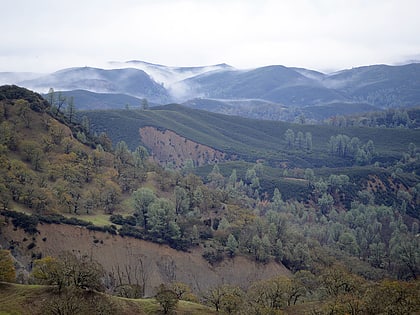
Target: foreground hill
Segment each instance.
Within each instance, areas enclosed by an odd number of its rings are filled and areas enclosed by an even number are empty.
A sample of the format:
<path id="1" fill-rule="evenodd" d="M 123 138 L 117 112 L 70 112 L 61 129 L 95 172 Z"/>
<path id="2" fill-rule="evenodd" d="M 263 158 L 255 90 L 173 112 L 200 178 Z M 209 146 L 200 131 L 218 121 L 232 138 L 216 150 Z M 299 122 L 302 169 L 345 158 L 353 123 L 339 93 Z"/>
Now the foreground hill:
<path id="1" fill-rule="evenodd" d="M 255 281 L 268 278 L 280 273 L 289 274 L 288 270 L 280 263 L 273 260 L 264 265 L 260 265 L 247 256 L 233 258 L 224 253 L 225 249 L 213 243 L 212 224 L 217 229 L 222 213 L 229 206 L 226 199 L 223 206 L 218 192 L 204 186 L 201 180 L 191 175 L 185 178 L 185 186 L 181 190 L 185 200 L 180 206 L 174 191 L 175 186 L 181 183 L 171 174 L 167 174 L 158 166 L 146 161 L 147 153 L 141 148 L 132 152 L 126 147 L 113 151 L 105 134 L 93 140 L 84 127 L 70 121 L 70 117 L 59 112 L 48 104 L 39 94 L 14 86 L 2 86 L 0 90 L 1 128 L 0 141 L 0 199 L 2 212 L 0 242 L 2 248 L 11 249 L 22 277 L 26 279 L 35 259 L 46 256 L 56 256 L 63 251 L 75 251 L 91 255 L 105 267 L 107 271 L 125 269 L 126 277 L 135 277 L 140 259 L 149 267 L 147 285 L 143 285 L 143 294 L 151 295 L 158 284 L 177 280 L 185 282 L 197 293 L 226 282 L 243 286 Z M 135 212 L 134 192 L 141 188 L 150 196 L 156 201 L 155 226 L 152 213 L 145 215 L 143 221 Z M 247 215 L 251 221 L 255 217 L 249 210 L 232 204 L 238 216 Z M 136 228 L 137 222 L 145 222 L 148 218 L 151 222 L 146 226 Z M 226 256 L 226 261 L 216 266 L 214 262 L 220 262 Z M 223 232 L 219 232 L 223 240 L 228 236 Z M 113 214 L 119 214 L 114 219 L 110 221 Z M 149 244 L 149 240 L 159 244 Z M 217 253 L 215 260 L 212 252 Z M 246 223 L 238 223 L 238 227 Z"/>
<path id="2" fill-rule="evenodd" d="M 27 285 L 4 283 L 0 282 L 0 314 L 19 314 L 23 315 L 46 314 L 61 311 L 71 314 L 72 306 L 74 307 L 73 311 L 92 314 L 108 314 L 129 315 L 133 314 L 144 315 L 160 314 L 161 308 L 155 299 L 129 299 L 110 296 L 100 293 L 84 292 L 86 301 L 79 302 L 79 305 L 71 305 L 77 301 L 68 301 L 67 307 L 58 307 L 60 303 L 59 299 L 65 299 L 56 295 L 53 288 L 49 286 Z M 186 315 L 190 314 L 205 315 L 218 314 L 209 308 L 199 304 L 185 301 L 180 301 L 177 306 L 175 314 Z M 49 308 L 45 305 L 47 301 L 50 302 Z"/>
<path id="3" fill-rule="evenodd" d="M 264 279 L 268 279 L 280 275 L 290 276 L 290 271 L 280 264 L 272 262 L 265 264 L 259 264 L 254 261 L 241 257 L 226 260 L 219 264 L 211 265 L 202 257 L 202 251 L 198 248 L 193 249 L 189 252 L 178 251 L 166 245 L 160 245 L 138 239 L 105 233 L 78 226 L 58 224 L 38 224 L 37 233 L 33 235 L 25 233 L 22 229 L 15 230 L 13 224 L 4 224 L 4 217 L 0 216 L 3 223 L 1 240 L 0 244 L 5 248 L 12 246 L 15 255 L 22 267 L 30 266 L 33 261 L 33 257 L 58 256 L 63 252 L 88 253 L 91 258 L 101 264 L 109 274 L 115 277 L 131 278 L 144 283 L 143 292 L 145 296 L 153 296 L 158 286 L 162 283 L 182 282 L 189 285 L 193 292 L 198 293 L 203 292 L 226 283 L 242 287 L 246 287 L 251 283 Z"/>

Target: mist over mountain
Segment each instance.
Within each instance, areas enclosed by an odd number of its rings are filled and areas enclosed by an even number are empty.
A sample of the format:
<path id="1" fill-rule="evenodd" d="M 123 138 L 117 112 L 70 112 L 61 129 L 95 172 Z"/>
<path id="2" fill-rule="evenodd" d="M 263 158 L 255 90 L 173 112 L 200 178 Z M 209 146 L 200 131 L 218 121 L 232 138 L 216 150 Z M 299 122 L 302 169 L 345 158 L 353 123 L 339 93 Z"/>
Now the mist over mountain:
<path id="1" fill-rule="evenodd" d="M 103 69 L 87 67 L 80 67 L 65 69 L 46 75 L 39 75 L 28 73 L 0 73 L 0 78 L 4 83 L 17 84 L 44 93 L 53 88 L 57 91 L 66 91 L 67 95 L 74 95 L 76 104 L 79 109 L 106 108 L 120 108 L 124 106 L 120 101 L 115 105 L 109 104 L 109 100 L 114 98 L 106 94 L 118 94 L 127 96 L 123 103 L 133 105 L 139 104 L 141 98 L 145 98 L 153 104 L 165 104 L 173 102 L 214 112 L 225 113 L 249 117 L 280 120 L 303 114 L 310 119 L 325 119 L 333 115 L 362 113 L 368 111 L 392 108 L 416 106 L 420 104 L 420 64 L 416 63 L 396 66 L 380 65 L 367 66 L 344 70 L 328 74 L 308 69 L 275 65 L 249 69 L 237 69 L 226 64 L 191 67 L 175 67 L 149 63 L 137 60 L 123 62 L 109 62 L 111 69 Z M 89 91 L 89 98 L 85 94 L 81 98 L 81 91 Z"/>
<path id="2" fill-rule="evenodd" d="M 169 94 L 165 88 L 153 80 L 147 73 L 142 70 L 132 68 L 116 69 L 109 70 L 87 67 L 76 67 L 62 70 L 30 80 L 19 82 L 19 84 L 37 91 L 45 93 L 51 88 L 55 90 L 62 90 L 66 91 L 75 90 L 84 90 L 99 93 L 119 93 L 137 97 L 144 97 L 159 103 L 164 103 L 170 100 Z"/>

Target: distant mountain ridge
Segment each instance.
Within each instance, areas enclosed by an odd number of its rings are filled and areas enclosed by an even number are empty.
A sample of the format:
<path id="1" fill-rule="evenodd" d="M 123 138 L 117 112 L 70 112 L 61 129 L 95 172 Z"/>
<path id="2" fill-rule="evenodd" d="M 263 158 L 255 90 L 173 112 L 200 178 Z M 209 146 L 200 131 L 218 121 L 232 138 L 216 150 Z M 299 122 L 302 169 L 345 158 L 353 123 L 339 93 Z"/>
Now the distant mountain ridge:
<path id="1" fill-rule="evenodd" d="M 235 68 L 226 64 L 192 67 L 173 67 L 133 60 L 125 62 L 110 62 L 111 69 L 105 69 L 86 67 L 69 68 L 45 75 L 28 74 L 28 80 L 21 79 L 26 76 L 21 73 L 0 73 L 0 81 L 16 81 L 7 83 L 16 84 L 45 93 L 50 87 L 57 91 L 66 91 L 67 96 L 79 90 L 76 94 L 81 95 L 80 90 L 101 94 L 91 94 L 74 100 L 79 109 L 86 109 L 101 108 L 121 108 L 121 102 L 117 105 L 109 104 L 110 97 L 104 94 L 119 94 L 134 97 L 130 102 L 140 104 L 140 99 L 145 98 L 152 103 L 163 104 L 174 102 L 194 107 L 199 99 L 200 108 L 209 111 L 246 116 L 253 112 L 253 118 L 264 118 L 267 114 L 267 107 L 278 108 L 278 112 L 273 112 L 273 119 L 282 119 L 285 107 L 289 113 L 302 114 L 315 119 L 324 119 L 334 112 L 335 104 L 340 104 L 335 115 L 361 113 L 374 110 L 401 107 L 410 107 L 420 105 L 420 62 L 398 66 L 378 65 L 367 66 L 344 70 L 329 74 L 307 69 L 274 65 L 244 70 Z"/>

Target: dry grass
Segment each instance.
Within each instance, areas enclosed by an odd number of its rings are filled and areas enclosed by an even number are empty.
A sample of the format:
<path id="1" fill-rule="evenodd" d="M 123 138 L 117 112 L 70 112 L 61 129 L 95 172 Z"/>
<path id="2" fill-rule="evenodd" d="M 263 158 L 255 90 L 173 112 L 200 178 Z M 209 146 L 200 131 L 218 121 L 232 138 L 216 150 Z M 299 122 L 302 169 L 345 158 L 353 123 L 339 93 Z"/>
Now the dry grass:
<path id="1" fill-rule="evenodd" d="M 48 286 L 32 285 L 24 285 L 0 282 L 0 315 L 34 315 L 42 313 L 42 308 L 46 301 L 50 300 L 54 292 L 52 288 Z M 160 314 L 160 307 L 155 299 L 129 299 L 116 297 L 112 296 L 111 299 L 116 308 L 117 314 L 134 314 L 145 315 Z M 214 315 L 218 313 L 205 306 L 195 303 L 184 301 L 179 301 L 175 314 L 180 315 L 187 315 L 191 314 L 202 315 Z"/>

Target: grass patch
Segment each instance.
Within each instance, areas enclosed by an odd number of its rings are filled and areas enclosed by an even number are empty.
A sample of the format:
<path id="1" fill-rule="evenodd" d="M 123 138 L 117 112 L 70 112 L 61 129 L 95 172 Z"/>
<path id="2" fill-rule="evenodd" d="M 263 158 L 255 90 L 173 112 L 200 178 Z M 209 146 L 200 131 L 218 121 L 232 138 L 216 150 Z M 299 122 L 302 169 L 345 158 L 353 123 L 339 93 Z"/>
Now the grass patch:
<path id="1" fill-rule="evenodd" d="M 81 214 L 83 215 L 78 215 L 77 218 L 83 220 L 90 222 L 95 225 L 100 226 L 109 225 L 110 223 L 108 214 Z"/>

